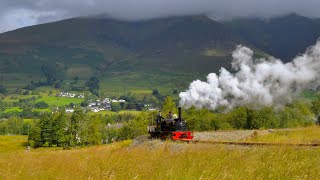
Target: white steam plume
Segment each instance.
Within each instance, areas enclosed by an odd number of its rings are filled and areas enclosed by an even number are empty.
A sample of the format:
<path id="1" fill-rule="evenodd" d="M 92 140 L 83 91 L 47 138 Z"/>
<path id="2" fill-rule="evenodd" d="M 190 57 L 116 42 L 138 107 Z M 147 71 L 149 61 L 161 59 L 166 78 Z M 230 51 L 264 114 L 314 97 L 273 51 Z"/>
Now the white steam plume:
<path id="1" fill-rule="evenodd" d="M 290 63 L 284 63 L 278 59 L 271 57 L 267 59 L 254 59 L 252 50 L 246 47 L 239 45 L 233 53 L 232 69 L 237 71 L 233 74 L 221 67 L 220 75 L 212 73 L 207 76 L 207 82 L 196 80 L 191 83 L 188 90 L 179 94 L 180 98 L 180 106 L 187 108 L 194 106 L 197 108 L 208 108 L 214 110 L 223 105 L 229 109 L 234 107 L 243 105 L 264 106 L 268 106 L 273 105 L 278 107 L 290 102 L 296 97 L 305 89 L 317 88 L 320 84 L 320 40 L 315 45 L 309 48 L 304 54 L 297 57 Z"/>

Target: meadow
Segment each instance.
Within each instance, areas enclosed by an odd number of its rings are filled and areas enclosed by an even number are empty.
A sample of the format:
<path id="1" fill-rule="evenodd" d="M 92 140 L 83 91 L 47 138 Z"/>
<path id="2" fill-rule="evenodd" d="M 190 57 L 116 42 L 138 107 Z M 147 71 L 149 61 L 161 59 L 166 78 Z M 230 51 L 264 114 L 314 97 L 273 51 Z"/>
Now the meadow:
<path id="1" fill-rule="evenodd" d="M 4 150 L 0 152 L 0 179 L 319 179 L 320 169 L 320 147 L 294 147 L 236 146 L 220 145 L 175 143 L 168 141 L 163 141 L 155 140 L 140 144 L 130 140 L 110 144 L 70 150 L 64 150 L 57 148 L 46 148 L 32 149 L 28 151 L 24 149 L 20 141 L 24 138 L 11 136 L 8 140 L 7 135 L 0 138 L 1 145 Z M 305 138 L 312 136 L 310 139 L 320 139 L 320 127 L 309 127 L 301 129 L 295 129 L 292 136 L 288 136 L 289 139 L 293 138 L 293 141 L 300 141 L 294 136 L 299 136 Z M 276 132 L 273 136 L 281 136 Z M 311 135 L 305 132 L 312 131 Z M 268 141 L 273 141 L 270 137 Z"/>
<path id="2" fill-rule="evenodd" d="M 267 142 L 288 143 L 320 143 L 320 128 L 316 126 L 311 126 L 313 127 L 304 128 L 290 129 L 286 129 L 278 130 L 274 132 L 262 135 L 257 134 L 259 135 L 248 140 L 250 142 Z"/>
<path id="3" fill-rule="evenodd" d="M 69 105 L 70 103 L 79 104 L 83 101 L 83 99 L 75 98 L 56 97 L 54 96 L 45 96 L 41 98 L 36 100 L 36 102 L 40 102 L 42 101 L 46 102 L 49 106 L 59 106 L 57 107 Z"/>

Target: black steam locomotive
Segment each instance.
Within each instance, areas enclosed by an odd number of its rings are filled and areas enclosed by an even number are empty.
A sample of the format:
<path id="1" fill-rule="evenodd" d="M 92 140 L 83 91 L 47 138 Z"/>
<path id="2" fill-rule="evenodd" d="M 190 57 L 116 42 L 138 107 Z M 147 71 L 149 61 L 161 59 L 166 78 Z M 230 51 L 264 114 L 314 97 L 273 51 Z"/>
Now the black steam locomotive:
<path id="1" fill-rule="evenodd" d="M 178 118 L 169 118 L 165 119 L 161 116 L 160 112 L 158 115 L 156 119 L 150 123 L 148 127 L 148 131 L 152 139 L 153 138 L 167 139 L 178 140 L 192 140 L 193 138 L 193 134 L 192 132 L 187 130 L 187 125 L 186 121 L 182 119 L 181 110 L 180 106 L 179 109 L 179 113 Z"/>

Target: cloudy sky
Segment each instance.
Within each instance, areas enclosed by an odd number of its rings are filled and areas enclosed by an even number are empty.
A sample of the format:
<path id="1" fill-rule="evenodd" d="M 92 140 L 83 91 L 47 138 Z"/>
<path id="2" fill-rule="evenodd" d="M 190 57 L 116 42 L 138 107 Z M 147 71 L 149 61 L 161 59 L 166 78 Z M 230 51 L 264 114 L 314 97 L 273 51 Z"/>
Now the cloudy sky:
<path id="1" fill-rule="evenodd" d="M 318 10 L 320 6 L 320 0 L 1 0 L 0 13 L 0 32 L 4 32 L 26 26 L 49 22 L 77 16 L 88 16 L 98 14 L 108 14 L 115 17 L 124 19 L 133 20 L 145 19 L 152 18 L 175 15 L 206 14 L 215 19 L 228 19 L 236 17 L 263 17 L 267 18 L 290 13 L 296 13 L 310 17 L 320 17 L 320 11 Z"/>

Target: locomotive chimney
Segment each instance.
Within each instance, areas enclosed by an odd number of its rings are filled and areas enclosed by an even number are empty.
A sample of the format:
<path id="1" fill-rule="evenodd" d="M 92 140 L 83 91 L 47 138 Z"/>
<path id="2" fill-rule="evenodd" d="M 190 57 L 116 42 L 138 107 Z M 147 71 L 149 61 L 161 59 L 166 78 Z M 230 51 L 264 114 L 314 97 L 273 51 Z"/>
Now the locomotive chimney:
<path id="1" fill-rule="evenodd" d="M 178 107 L 178 119 L 181 121 L 182 120 L 182 116 L 181 107 Z"/>

